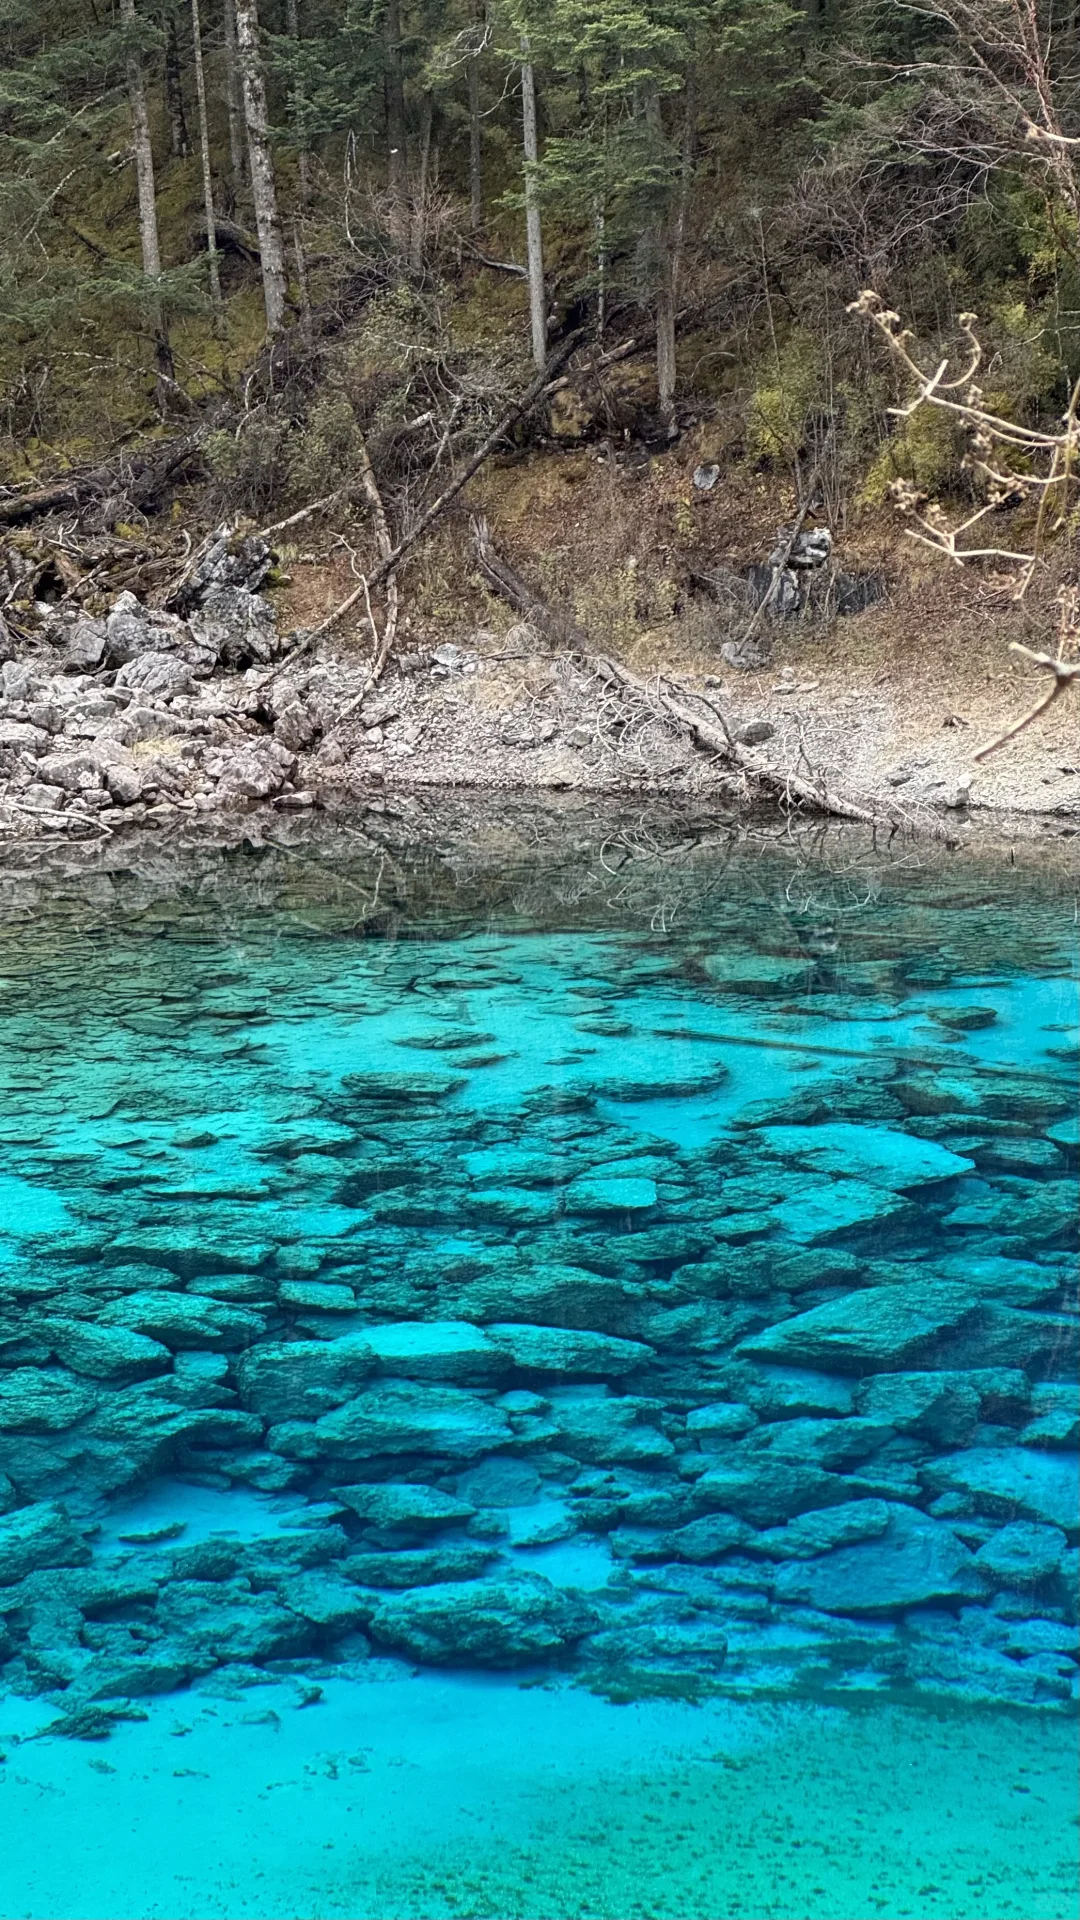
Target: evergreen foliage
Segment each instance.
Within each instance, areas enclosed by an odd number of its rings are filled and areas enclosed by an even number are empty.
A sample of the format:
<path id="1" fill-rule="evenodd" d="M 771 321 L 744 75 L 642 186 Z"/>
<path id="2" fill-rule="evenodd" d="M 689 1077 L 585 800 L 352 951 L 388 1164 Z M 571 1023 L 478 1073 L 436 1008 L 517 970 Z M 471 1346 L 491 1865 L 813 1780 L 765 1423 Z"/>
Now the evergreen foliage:
<path id="1" fill-rule="evenodd" d="M 1057 408 L 1080 367 L 1080 249 L 1070 141 L 1080 135 L 1080 16 L 1071 0 L 1032 0 L 1061 142 L 1040 138 L 1040 85 L 1011 31 L 1021 0 L 489 0 L 262 0 L 260 22 L 273 169 L 289 280 L 286 326 L 307 326 L 310 303 L 336 302 L 364 271 L 439 307 L 439 327 L 499 340 L 498 365 L 523 364 L 527 352 L 521 92 L 523 44 L 536 76 L 540 156 L 530 175 L 540 205 L 549 338 L 571 318 L 600 340 L 655 332 L 658 392 L 675 407 L 722 351 L 762 399 L 748 405 L 746 445 L 755 458 L 796 458 L 805 413 L 846 387 L 867 437 L 863 470 L 879 473 L 886 392 L 867 405 L 865 348 L 836 318 L 864 284 L 899 306 L 921 331 L 947 337 L 962 307 L 982 311 L 1010 401 L 1032 415 Z M 175 394 L 197 399 L 223 386 L 257 343 L 258 253 L 250 175 L 236 172 L 236 90 L 224 0 L 200 0 L 210 180 L 200 170 L 190 0 L 138 0 L 126 25 L 117 0 L 0 0 L 0 365 L 11 435 L 47 440 L 73 428 L 90 373 L 112 377 L 112 427 L 145 426 L 170 399 L 153 380 L 164 327 L 175 356 Z M 146 80 L 162 262 L 160 277 L 142 273 L 127 77 L 133 52 Z M 217 221 L 223 308 L 211 307 L 206 251 L 207 205 Z"/>

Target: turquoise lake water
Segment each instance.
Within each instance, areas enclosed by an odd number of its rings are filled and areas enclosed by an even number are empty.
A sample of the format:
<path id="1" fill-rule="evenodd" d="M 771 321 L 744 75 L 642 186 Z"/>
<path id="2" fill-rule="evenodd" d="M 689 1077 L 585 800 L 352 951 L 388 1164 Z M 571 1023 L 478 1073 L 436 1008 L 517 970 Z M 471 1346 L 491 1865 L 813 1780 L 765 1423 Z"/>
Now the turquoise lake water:
<path id="1" fill-rule="evenodd" d="M 1074 1920 L 1078 1808 L 1077 917 L 1069 876 L 996 858 L 881 849 L 857 833 L 759 839 L 683 821 L 457 815 L 415 837 L 393 816 L 266 845 L 100 854 L 0 881 L 0 1913 L 49 1920 L 287 1916 L 806 1920 Z"/>

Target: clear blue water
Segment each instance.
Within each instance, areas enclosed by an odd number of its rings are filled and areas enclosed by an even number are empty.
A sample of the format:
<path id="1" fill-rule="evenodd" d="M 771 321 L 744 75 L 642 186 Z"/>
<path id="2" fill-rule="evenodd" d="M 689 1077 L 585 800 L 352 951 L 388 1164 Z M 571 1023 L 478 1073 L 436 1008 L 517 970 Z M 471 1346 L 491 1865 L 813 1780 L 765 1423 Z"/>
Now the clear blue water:
<path id="1" fill-rule="evenodd" d="M 523 833 L 520 819 L 459 821 L 412 843 L 392 820 L 262 848 L 107 854 L 82 869 L 7 876 L 0 951 L 0 1912 L 14 1916 L 594 1915 L 859 1920 L 866 1913 L 1064 1920 L 1075 1913 L 1077 1629 L 1077 935 L 1068 876 L 987 857 L 884 853 L 854 834 L 756 844 L 716 830 L 569 817 Z"/>

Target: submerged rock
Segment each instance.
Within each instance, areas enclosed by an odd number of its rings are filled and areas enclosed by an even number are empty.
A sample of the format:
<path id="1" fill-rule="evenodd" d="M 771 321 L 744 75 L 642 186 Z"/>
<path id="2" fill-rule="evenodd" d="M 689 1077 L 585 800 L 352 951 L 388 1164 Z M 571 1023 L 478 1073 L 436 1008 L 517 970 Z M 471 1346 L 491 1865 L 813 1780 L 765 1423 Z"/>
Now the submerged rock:
<path id="1" fill-rule="evenodd" d="M 983 1447 L 937 1457 L 920 1470 L 924 1482 L 935 1491 L 954 1491 L 969 1495 L 978 1510 L 993 1515 L 1048 1523 L 1075 1537 L 1080 1530 L 1080 1458 L 1074 1454 L 1043 1453 L 1018 1447 Z"/>
<path id="2" fill-rule="evenodd" d="M 81 1566 L 91 1559 L 90 1550 L 73 1524 L 65 1507 L 57 1502 L 43 1502 L 21 1508 L 0 1517 L 0 1586 L 12 1585 L 39 1569 Z"/>
<path id="3" fill-rule="evenodd" d="M 607 1177 L 597 1174 L 576 1180 L 565 1190 L 565 1204 L 568 1211 L 577 1213 L 618 1214 L 646 1211 L 655 1206 L 657 1198 L 656 1184 L 652 1179 L 629 1177 Z"/>
<path id="4" fill-rule="evenodd" d="M 793 1361 L 851 1372 L 898 1368 L 925 1351 L 945 1332 L 957 1327 L 976 1310 L 977 1300 L 967 1288 L 946 1282 L 916 1282 L 902 1286 L 884 1286 L 851 1293 L 752 1335 L 740 1344 L 739 1353 Z"/>
<path id="5" fill-rule="evenodd" d="M 237 1364 L 237 1376 L 243 1405 L 270 1422 L 314 1419 L 347 1401 L 378 1369 L 377 1357 L 364 1335 L 356 1333 L 331 1341 L 272 1342 L 249 1348 Z"/>
<path id="6" fill-rule="evenodd" d="M 470 1501 L 421 1483 L 383 1483 L 338 1488 L 335 1495 L 362 1520 L 375 1528 L 423 1535 L 453 1525 L 462 1525 L 474 1516 L 476 1508 Z"/>
<path id="7" fill-rule="evenodd" d="M 950 1178 L 972 1171 L 975 1163 L 935 1143 L 891 1129 L 847 1123 L 824 1123 L 812 1126 L 766 1126 L 759 1133 L 772 1152 L 799 1165 L 897 1191 Z"/>
<path id="8" fill-rule="evenodd" d="M 886 1532 L 890 1521 L 890 1507 L 881 1499 L 865 1499 L 843 1503 L 831 1508 L 803 1513 L 782 1528 L 766 1530 L 756 1535 L 752 1543 L 752 1551 L 777 1560 L 801 1560 L 821 1555 L 843 1546 L 878 1538 Z"/>
<path id="9" fill-rule="evenodd" d="M 1018 1412 L 1027 1402 L 1029 1391 L 1026 1375 L 1018 1369 L 934 1371 L 877 1375 L 861 1383 L 856 1402 L 863 1416 L 884 1421 L 901 1431 L 917 1433 L 938 1446 L 961 1445 L 972 1436 L 984 1407 Z"/>
<path id="10" fill-rule="evenodd" d="M 413 1659 L 429 1664 L 474 1663 L 495 1667 L 510 1667 L 549 1658 L 585 1635 L 594 1623 L 594 1613 L 579 1597 L 566 1594 L 541 1577 L 523 1575 L 512 1579 L 458 1582 L 432 1586 L 381 1602 L 370 1617 L 370 1632 L 376 1641 L 407 1653 Z"/>
<path id="11" fill-rule="evenodd" d="M 760 1528 L 775 1527 L 804 1512 L 848 1501 L 851 1492 L 842 1478 L 807 1463 L 770 1454 L 736 1457 L 704 1473 L 695 1483 L 694 1500 L 701 1509 L 716 1509 L 733 1514 Z"/>
<path id="12" fill-rule="evenodd" d="M 1058 1527 L 1023 1521 L 1007 1524 L 976 1552 L 976 1563 L 994 1585 L 1024 1591 L 1052 1579 L 1059 1569 L 1068 1545 L 1066 1534 Z"/>
<path id="13" fill-rule="evenodd" d="M 871 1228 L 879 1231 L 887 1226 L 894 1232 L 911 1219 L 911 1203 L 902 1195 L 863 1180 L 838 1177 L 828 1182 L 797 1188 L 790 1198 L 776 1208 L 772 1217 L 784 1233 L 802 1245 L 814 1245 L 857 1230 Z"/>
<path id="14" fill-rule="evenodd" d="M 100 1320 L 106 1326 L 120 1326 L 159 1341 L 171 1350 L 248 1346 L 265 1331 L 266 1323 L 264 1317 L 249 1310 L 202 1296 L 162 1291 L 127 1295 L 104 1309 Z"/>
<path id="15" fill-rule="evenodd" d="M 289 1458 L 359 1460 L 385 1454 L 429 1453 L 468 1459 L 506 1443 L 513 1436 L 506 1413 L 461 1388 L 402 1384 L 376 1387 L 349 1401 L 313 1424 L 292 1420 L 272 1428 L 268 1437 L 271 1448 Z"/>
<path id="16" fill-rule="evenodd" d="M 487 1330 L 491 1342 L 515 1367 L 527 1372 L 541 1372 L 604 1378 L 614 1378 L 636 1370 L 654 1358 L 654 1350 L 646 1344 L 589 1331 L 506 1323 L 492 1323 Z"/>
<path id="17" fill-rule="evenodd" d="M 807 1605 L 831 1614 L 892 1614 L 916 1607 L 977 1597 L 983 1589 L 972 1553 L 949 1527 L 905 1506 L 893 1505 L 881 1538 L 835 1549 L 805 1565 L 788 1564 L 776 1576 L 775 1595 L 778 1600 Z"/>

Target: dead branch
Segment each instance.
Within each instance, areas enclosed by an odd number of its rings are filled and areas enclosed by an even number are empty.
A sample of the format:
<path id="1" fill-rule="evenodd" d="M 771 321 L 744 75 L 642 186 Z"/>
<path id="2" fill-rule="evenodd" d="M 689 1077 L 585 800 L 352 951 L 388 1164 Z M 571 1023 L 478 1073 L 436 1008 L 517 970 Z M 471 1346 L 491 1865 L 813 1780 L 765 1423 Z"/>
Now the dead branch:
<path id="1" fill-rule="evenodd" d="M 369 590 L 383 583 L 405 555 L 425 534 L 464 488 L 518 420 L 528 413 L 544 394 L 549 382 L 569 360 L 580 340 L 580 332 L 568 336 L 556 351 L 545 368 L 513 403 L 458 474 L 422 514 L 414 525 L 381 560 L 367 582 Z M 311 633 L 289 659 L 293 658 L 341 620 L 363 595 L 362 585 L 344 599 Z"/>
<path id="2" fill-rule="evenodd" d="M 738 767 L 789 804 L 795 800 L 819 812 L 873 824 L 879 816 L 826 785 L 772 769 L 736 741 L 724 716 L 713 707 L 719 725 L 714 725 L 685 704 L 696 697 L 678 681 L 658 675 L 655 682 L 647 685 L 620 663 L 605 655 L 589 655 L 587 638 L 569 617 L 553 610 L 494 549 L 486 521 L 477 518 L 473 524 L 478 560 L 489 583 L 546 636 L 584 657 L 589 667 L 610 685 L 615 684 L 632 691 L 648 710 L 661 712 L 687 729 L 695 743 Z M 665 690 L 664 679 L 674 692 Z"/>
<path id="3" fill-rule="evenodd" d="M 478 567 L 487 584 L 527 620 L 530 626 L 552 646 L 577 651 L 587 650 L 587 638 L 570 613 L 554 608 L 532 589 L 519 573 L 495 549 L 486 517 L 476 516 L 471 522 Z"/>
<path id="4" fill-rule="evenodd" d="M 733 738 L 729 727 L 719 714 L 720 727 L 712 726 L 684 703 L 694 694 L 675 679 L 667 681 L 683 698 L 677 698 L 665 690 L 660 676 L 651 688 L 609 656 L 597 655 L 592 663 L 602 677 L 621 683 L 640 698 L 659 706 L 689 732 L 696 743 L 740 768 L 762 786 L 776 794 L 785 802 L 797 801 L 819 812 L 844 819 L 876 824 L 881 816 L 820 782 L 812 782 L 795 775 L 771 768 Z"/>
<path id="5" fill-rule="evenodd" d="M 137 510 L 149 507 L 173 473 L 197 452 L 208 429 L 202 426 L 166 442 L 158 442 L 142 455 L 125 454 L 114 464 L 77 469 L 49 486 L 0 495 L 0 524 L 19 524 L 58 510 L 83 508 L 95 500 L 121 499 Z"/>
<path id="6" fill-rule="evenodd" d="M 973 754 L 975 762 L 981 761 L 1012 740 L 1051 707 L 1080 677 L 1080 661 L 1069 663 L 1042 652 L 1033 651 L 1020 643 L 1012 642 L 1009 649 L 1024 655 L 1034 663 L 1052 674 L 1053 678 L 1047 690 L 1022 717 Z"/>
<path id="7" fill-rule="evenodd" d="M 781 578 L 787 568 L 807 519 L 822 470 L 820 462 L 812 473 L 794 523 L 782 546 L 779 559 L 773 567 L 772 578 L 747 627 L 735 645 L 738 650 L 744 649 L 756 634 L 776 596 Z"/>
<path id="8" fill-rule="evenodd" d="M 848 311 L 870 319 L 916 391 L 912 402 L 892 412 L 907 419 L 923 404 L 943 409 L 970 429 L 973 447 L 966 464 L 983 478 L 990 494 L 986 502 L 953 527 L 939 503 L 928 502 L 908 480 L 894 483 L 893 493 L 899 508 L 915 519 L 908 535 L 959 565 L 989 559 L 1014 569 L 1013 603 L 1024 601 L 1041 560 L 1045 537 L 1067 525 L 1067 510 L 1080 459 L 1080 377 L 1074 383 L 1060 426 L 1052 431 L 1027 426 L 986 409 L 974 376 L 983 358 L 974 314 L 961 314 L 958 321 L 967 343 L 968 363 L 961 373 L 948 379 L 949 361 L 943 358 L 932 370 L 919 364 L 910 332 L 902 328 L 900 316 L 871 291 L 864 291 Z M 974 753 L 978 763 L 1017 737 L 1080 679 L 1080 590 L 1074 586 L 1058 594 L 1057 653 L 1036 652 L 1014 641 L 1011 647 L 1054 676 L 1046 691 L 1026 713 Z M 988 514 L 1004 506 L 1012 494 L 1038 498 L 1038 511 L 1030 547 L 1025 552 L 997 546 L 974 547 L 960 543 Z M 1020 451 L 1036 470 L 1014 472 L 996 458 L 995 450 L 1006 447 Z M 1058 503 L 1057 518 L 1047 527 L 1051 499 Z"/>

